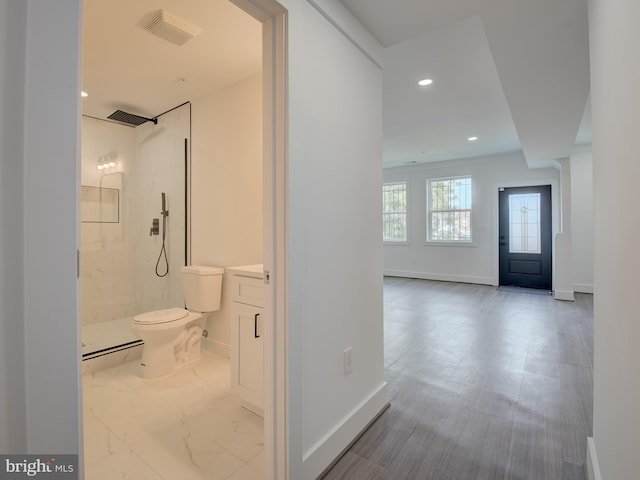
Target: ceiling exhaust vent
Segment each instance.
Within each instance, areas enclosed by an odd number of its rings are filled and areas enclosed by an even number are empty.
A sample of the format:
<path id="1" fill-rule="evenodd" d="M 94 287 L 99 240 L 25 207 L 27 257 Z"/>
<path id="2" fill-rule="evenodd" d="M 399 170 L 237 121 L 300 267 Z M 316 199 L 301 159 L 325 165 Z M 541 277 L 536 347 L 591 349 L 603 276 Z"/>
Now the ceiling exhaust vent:
<path id="1" fill-rule="evenodd" d="M 162 9 L 155 12 L 143 28 L 148 31 L 176 45 L 180 46 L 193 38 L 203 30 L 188 22 L 165 10 Z"/>

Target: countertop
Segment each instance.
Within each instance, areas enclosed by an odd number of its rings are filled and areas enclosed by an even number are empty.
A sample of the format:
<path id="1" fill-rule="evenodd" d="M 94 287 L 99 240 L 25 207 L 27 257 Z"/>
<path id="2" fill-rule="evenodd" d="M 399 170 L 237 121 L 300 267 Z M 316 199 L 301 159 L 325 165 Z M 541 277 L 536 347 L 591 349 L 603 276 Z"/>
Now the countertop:
<path id="1" fill-rule="evenodd" d="M 225 272 L 235 275 L 245 276 L 249 277 L 262 279 L 264 275 L 264 269 L 263 264 L 256 264 L 250 265 L 228 267 L 225 268 Z"/>

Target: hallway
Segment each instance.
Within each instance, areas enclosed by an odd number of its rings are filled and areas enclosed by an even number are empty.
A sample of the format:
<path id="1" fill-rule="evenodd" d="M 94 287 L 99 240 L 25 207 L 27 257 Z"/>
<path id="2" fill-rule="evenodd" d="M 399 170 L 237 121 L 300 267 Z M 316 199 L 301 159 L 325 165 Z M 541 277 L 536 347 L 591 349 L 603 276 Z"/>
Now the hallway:
<path id="1" fill-rule="evenodd" d="M 511 480 L 585 480 L 586 437 L 592 434 L 593 349 L 593 295 L 576 294 L 576 303 L 557 301 L 548 295 L 498 291 L 495 287 L 397 278 L 385 278 L 385 375 L 390 391 L 390 407 L 362 436 L 324 478 L 328 480 L 428 480 L 498 479 Z"/>

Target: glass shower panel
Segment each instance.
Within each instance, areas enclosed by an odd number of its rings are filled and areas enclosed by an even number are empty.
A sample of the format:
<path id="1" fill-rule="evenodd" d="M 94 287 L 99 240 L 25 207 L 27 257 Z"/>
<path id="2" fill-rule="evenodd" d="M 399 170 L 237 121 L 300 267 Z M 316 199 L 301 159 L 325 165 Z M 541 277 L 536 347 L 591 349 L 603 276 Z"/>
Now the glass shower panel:
<path id="1" fill-rule="evenodd" d="M 81 246 L 82 322 L 85 326 L 129 318 L 143 312 L 164 308 L 184 305 L 181 282 L 180 267 L 185 264 L 187 217 L 185 205 L 187 193 L 186 175 L 187 165 L 186 139 L 162 126 L 142 126 L 135 129 L 84 117 L 81 202 Z M 96 169 L 97 153 L 108 149 L 117 152 L 114 167 L 108 171 Z M 158 235 L 149 235 L 154 218 L 158 224 Z M 162 207 L 163 193 L 168 214 L 163 222 Z M 156 276 L 156 268 L 160 274 L 166 273 L 168 263 L 168 275 Z M 171 125 L 175 131 L 184 129 Z"/>
<path id="2" fill-rule="evenodd" d="M 136 156 L 131 168 L 131 181 L 125 213 L 131 228 L 132 252 L 132 272 L 134 288 L 134 296 L 129 315 L 135 315 L 143 312 L 184 305 L 181 282 L 180 268 L 185 262 L 185 242 L 186 220 L 185 205 L 186 187 L 185 139 L 165 132 L 158 134 L 151 133 L 137 145 Z M 154 218 L 158 221 L 157 234 L 152 234 L 151 229 Z M 167 215 L 163 219 L 163 193 Z"/>

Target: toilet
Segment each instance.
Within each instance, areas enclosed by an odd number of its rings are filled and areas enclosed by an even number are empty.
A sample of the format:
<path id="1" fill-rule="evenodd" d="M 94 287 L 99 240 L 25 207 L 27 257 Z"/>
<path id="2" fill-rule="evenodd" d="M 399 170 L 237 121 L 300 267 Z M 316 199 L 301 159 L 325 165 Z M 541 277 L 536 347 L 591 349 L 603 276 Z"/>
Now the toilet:
<path id="1" fill-rule="evenodd" d="M 186 308 L 177 307 L 157 310 L 134 316 L 132 327 L 135 334 L 144 341 L 142 356 L 138 369 L 138 376 L 145 378 L 158 377 L 172 372 L 177 365 L 195 360 L 200 356 L 200 343 L 206 319 L 209 313 L 219 310 L 220 306 L 223 268 L 191 265 L 181 268 L 182 281 Z"/>

